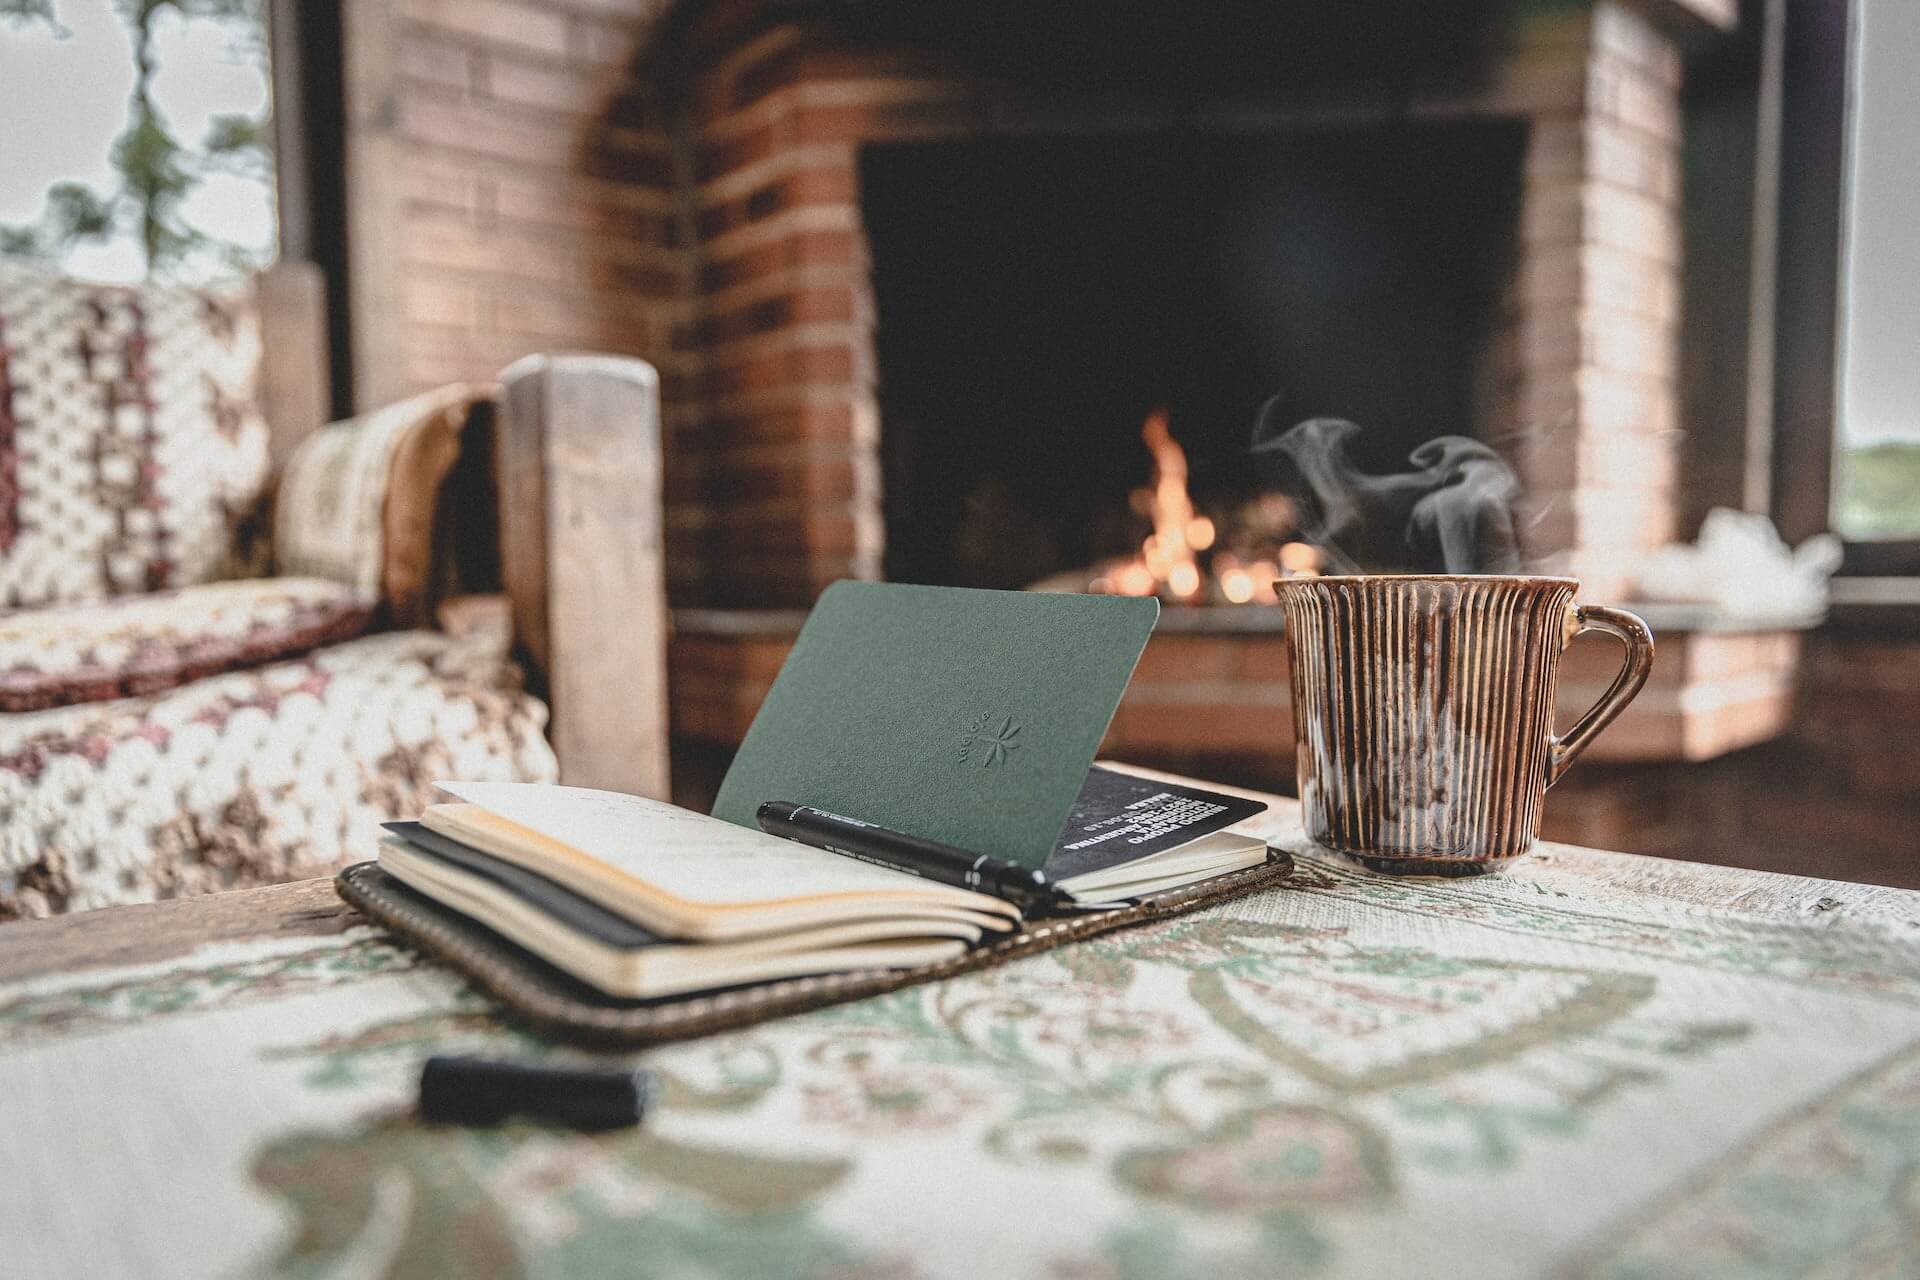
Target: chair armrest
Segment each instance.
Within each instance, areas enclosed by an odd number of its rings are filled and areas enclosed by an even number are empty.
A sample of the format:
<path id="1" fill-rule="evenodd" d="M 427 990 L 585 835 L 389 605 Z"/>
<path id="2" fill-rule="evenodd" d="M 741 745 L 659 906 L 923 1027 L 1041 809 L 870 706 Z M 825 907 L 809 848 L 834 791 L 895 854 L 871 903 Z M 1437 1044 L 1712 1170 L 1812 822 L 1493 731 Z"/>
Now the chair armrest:
<path id="1" fill-rule="evenodd" d="M 505 371 L 499 421 L 500 523 L 503 574 L 518 648 L 535 691 L 547 699 L 552 717 L 549 732 L 565 783 L 667 798 L 669 785 L 668 711 L 666 679 L 667 614 L 662 550 L 661 441 L 657 374 L 640 360 L 596 355 L 528 356 Z"/>

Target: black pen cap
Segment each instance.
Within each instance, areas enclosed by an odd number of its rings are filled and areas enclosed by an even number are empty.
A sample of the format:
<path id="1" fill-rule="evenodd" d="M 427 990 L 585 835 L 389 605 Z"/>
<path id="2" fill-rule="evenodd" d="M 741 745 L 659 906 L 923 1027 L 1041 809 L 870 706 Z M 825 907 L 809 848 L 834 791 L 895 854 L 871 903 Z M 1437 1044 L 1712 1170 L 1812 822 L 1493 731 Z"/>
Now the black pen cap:
<path id="1" fill-rule="evenodd" d="M 780 822 L 790 821 L 802 806 L 791 802 L 779 801 L 765 801 L 756 809 L 756 818 L 765 830 L 778 834 L 774 828 L 766 826 L 769 820 Z"/>
<path id="2" fill-rule="evenodd" d="M 652 1075 L 641 1068 L 602 1069 L 503 1061 L 469 1057 L 436 1056 L 427 1060 L 420 1075 L 419 1114 L 430 1123 L 495 1124 L 517 1114 L 580 1129 L 608 1129 L 632 1126 L 640 1121 L 652 1096 Z"/>

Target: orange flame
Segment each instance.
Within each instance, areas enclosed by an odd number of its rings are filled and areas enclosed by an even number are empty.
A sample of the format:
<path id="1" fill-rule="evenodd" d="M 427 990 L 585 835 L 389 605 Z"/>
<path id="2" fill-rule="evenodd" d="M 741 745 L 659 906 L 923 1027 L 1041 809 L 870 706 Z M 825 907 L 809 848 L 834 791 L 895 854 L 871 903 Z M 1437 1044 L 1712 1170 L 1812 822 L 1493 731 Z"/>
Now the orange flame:
<path id="1" fill-rule="evenodd" d="M 1148 415 L 1142 427 L 1142 437 L 1154 459 L 1154 475 L 1149 497 L 1149 509 L 1154 531 L 1142 546 L 1142 558 L 1154 581 L 1165 583 L 1173 596 L 1184 601 L 1199 595 L 1202 579 L 1195 553 L 1211 545 L 1216 533 L 1211 521 L 1196 514 L 1187 488 L 1188 468 L 1184 452 L 1169 432 L 1166 411 L 1158 408 Z"/>
<path id="2" fill-rule="evenodd" d="M 1279 549 L 1277 561 L 1263 556 L 1248 563 L 1225 548 L 1212 551 L 1211 584 L 1197 554 L 1212 549 L 1220 533 L 1211 519 L 1196 512 L 1188 488 L 1188 466 L 1185 452 L 1171 434 L 1164 408 L 1152 411 L 1144 420 L 1140 434 L 1153 459 L 1152 482 L 1132 495 L 1134 510 L 1150 518 L 1154 532 L 1143 541 L 1138 557 L 1110 566 L 1090 583 L 1093 591 L 1138 596 L 1161 594 L 1186 603 L 1206 599 L 1209 587 L 1228 603 L 1275 603 L 1278 597 L 1273 585 L 1275 578 L 1318 572 L 1318 550 L 1294 541 Z"/>

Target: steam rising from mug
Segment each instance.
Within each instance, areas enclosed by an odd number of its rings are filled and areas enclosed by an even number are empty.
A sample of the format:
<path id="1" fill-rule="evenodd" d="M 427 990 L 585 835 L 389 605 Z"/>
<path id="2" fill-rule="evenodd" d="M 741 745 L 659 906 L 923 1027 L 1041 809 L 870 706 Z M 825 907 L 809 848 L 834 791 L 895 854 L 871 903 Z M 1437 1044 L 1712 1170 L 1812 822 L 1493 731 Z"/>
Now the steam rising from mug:
<path id="1" fill-rule="evenodd" d="M 1389 475 L 1365 475 L 1352 461 L 1348 446 L 1362 429 L 1352 421 L 1317 417 L 1283 429 L 1277 397 L 1262 409 L 1254 428 L 1252 452 L 1266 479 L 1296 501 L 1303 537 L 1319 547 L 1339 573 L 1422 572 L 1518 574 L 1522 569 L 1514 509 L 1523 492 L 1517 478 L 1494 450 L 1465 436 L 1439 436 L 1420 445 L 1407 458 L 1415 470 Z"/>

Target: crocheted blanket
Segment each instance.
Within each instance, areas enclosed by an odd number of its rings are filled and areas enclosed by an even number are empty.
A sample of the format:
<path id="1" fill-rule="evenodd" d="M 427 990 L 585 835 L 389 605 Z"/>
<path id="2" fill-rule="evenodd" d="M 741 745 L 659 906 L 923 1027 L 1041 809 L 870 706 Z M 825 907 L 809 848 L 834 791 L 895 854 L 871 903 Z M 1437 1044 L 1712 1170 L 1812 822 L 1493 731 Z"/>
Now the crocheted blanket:
<path id="1" fill-rule="evenodd" d="M 382 821 L 418 812 L 430 799 L 432 781 L 450 776 L 549 782 L 557 776 L 542 704 L 525 692 L 502 635 L 482 631 L 463 637 L 411 630 L 370 636 L 153 694 L 0 716 L 0 921 L 195 894 L 316 875 L 368 856 Z"/>

